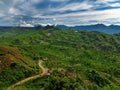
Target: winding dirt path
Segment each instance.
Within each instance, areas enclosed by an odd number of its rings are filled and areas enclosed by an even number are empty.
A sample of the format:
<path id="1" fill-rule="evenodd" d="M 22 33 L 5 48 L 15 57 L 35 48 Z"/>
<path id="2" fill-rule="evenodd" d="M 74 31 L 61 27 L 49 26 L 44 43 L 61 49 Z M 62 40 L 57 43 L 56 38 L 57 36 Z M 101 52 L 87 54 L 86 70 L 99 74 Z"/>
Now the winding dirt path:
<path id="1" fill-rule="evenodd" d="M 43 67 L 42 64 L 43 63 L 39 60 L 38 64 L 40 68 L 42 71 L 43 72 L 37 75 L 32 76 L 24 79 L 10 86 L 9 86 L 7 90 L 10 90 L 15 87 L 28 81 L 31 80 L 41 77 L 48 74 L 48 69 Z"/>

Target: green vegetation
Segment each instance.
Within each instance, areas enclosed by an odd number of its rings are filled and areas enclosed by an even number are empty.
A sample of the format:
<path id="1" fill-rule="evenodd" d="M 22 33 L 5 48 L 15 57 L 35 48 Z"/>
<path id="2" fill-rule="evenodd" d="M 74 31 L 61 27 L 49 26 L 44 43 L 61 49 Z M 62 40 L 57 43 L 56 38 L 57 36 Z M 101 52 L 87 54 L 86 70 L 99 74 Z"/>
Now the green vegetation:
<path id="1" fill-rule="evenodd" d="M 29 81 L 21 85 L 14 88 L 14 90 L 48 90 L 120 90 L 120 35 L 112 35 L 96 32 L 86 32 L 82 31 L 66 30 L 62 30 L 52 27 L 48 26 L 46 27 L 40 27 L 36 28 L 33 30 L 23 30 L 17 29 L 6 31 L 0 33 L 0 46 L 16 48 L 19 49 L 19 54 L 11 53 L 11 49 L 9 52 L 10 58 L 4 60 L 6 60 L 10 59 L 13 63 L 14 60 L 14 64 L 11 64 L 4 68 L 0 69 L 0 87 L 1 85 L 0 90 L 5 90 L 6 88 L 14 83 L 19 81 L 29 76 L 34 75 L 38 72 L 38 67 L 36 63 L 39 60 L 44 60 L 44 66 L 48 68 L 51 75 L 47 75 L 34 80 Z M 3 53 L 4 52 L 0 50 L 0 60 L 3 60 L 3 55 L 9 54 L 7 53 Z M 15 58 L 12 61 L 11 58 Z"/>

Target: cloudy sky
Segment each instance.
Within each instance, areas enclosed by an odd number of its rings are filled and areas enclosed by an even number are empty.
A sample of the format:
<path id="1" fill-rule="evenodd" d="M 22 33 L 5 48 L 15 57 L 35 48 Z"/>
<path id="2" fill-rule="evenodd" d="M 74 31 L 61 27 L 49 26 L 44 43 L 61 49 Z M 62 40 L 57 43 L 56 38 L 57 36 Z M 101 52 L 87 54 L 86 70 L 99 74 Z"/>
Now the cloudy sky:
<path id="1" fill-rule="evenodd" d="M 102 23 L 108 25 L 112 24 L 119 25 L 120 25 L 120 0 L 0 0 L 0 25 L 2 26 L 16 25 L 20 25 L 32 26 L 32 24 L 40 24 L 44 25 L 48 24 L 52 24 L 57 25 L 55 24 L 73 25 L 84 25 Z"/>

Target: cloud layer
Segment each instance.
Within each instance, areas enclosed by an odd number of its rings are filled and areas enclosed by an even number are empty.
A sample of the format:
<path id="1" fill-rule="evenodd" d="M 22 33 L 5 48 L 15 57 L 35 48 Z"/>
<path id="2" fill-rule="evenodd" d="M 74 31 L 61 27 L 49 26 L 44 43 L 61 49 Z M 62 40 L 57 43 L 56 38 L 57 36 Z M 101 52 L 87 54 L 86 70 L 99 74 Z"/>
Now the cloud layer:
<path id="1" fill-rule="evenodd" d="M 120 0 L 0 0 L 0 23 L 1 27 L 3 25 L 23 25 L 25 24 L 30 26 L 32 24 L 57 24 L 74 25 L 83 25 L 90 24 L 103 23 L 108 25 L 113 24 L 120 25 Z"/>

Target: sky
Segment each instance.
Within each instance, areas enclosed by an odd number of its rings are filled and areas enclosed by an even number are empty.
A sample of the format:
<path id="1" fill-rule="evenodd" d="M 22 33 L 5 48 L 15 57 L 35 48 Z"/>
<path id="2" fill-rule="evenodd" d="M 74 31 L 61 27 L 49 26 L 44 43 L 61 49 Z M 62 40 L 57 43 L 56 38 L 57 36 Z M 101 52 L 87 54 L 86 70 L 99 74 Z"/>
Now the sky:
<path id="1" fill-rule="evenodd" d="M 81 25 L 88 25 L 93 24 L 102 23 L 106 25 L 110 25 L 112 24 L 116 25 L 120 25 L 120 0 L 0 0 L 0 26 L 14 26 L 18 25 L 23 26 L 30 26 L 32 27 L 34 25 L 48 25 L 46 24 L 53 25 L 66 25 L 70 26 Z"/>

